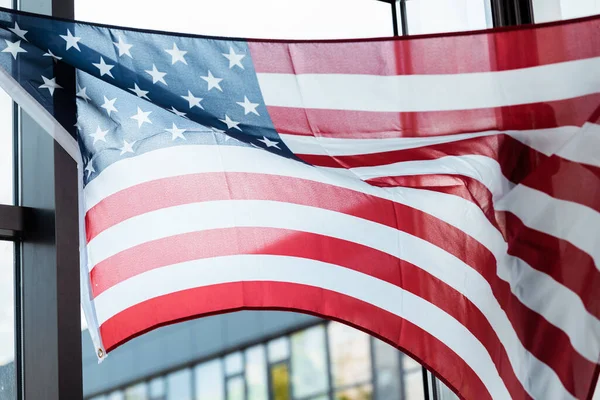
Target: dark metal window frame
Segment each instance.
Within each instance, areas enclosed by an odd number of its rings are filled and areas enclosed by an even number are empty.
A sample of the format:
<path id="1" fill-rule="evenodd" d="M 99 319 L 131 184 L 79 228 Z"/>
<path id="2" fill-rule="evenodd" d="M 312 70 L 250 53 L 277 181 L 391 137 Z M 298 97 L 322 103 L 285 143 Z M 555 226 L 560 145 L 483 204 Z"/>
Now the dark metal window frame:
<path id="1" fill-rule="evenodd" d="M 0 240 L 15 241 L 15 300 L 17 399 L 77 400 L 83 398 L 80 317 L 80 295 L 76 165 L 66 152 L 30 119 L 15 108 L 14 117 L 15 161 L 15 206 L 0 205 Z M 533 23 L 532 0 L 490 0 L 494 27 Z M 29 9 L 40 5 L 47 6 L 53 16 L 74 19 L 74 0 L 14 0 L 14 8 Z M 390 4 L 394 35 L 408 35 L 406 0 L 376 0 Z M 56 72 L 67 90 L 74 90 L 75 73 L 72 69 L 58 66 Z M 434 377 L 423 367 L 425 398 L 438 399 Z M 57 117 L 68 124 L 75 121 L 75 105 L 74 104 L 55 104 L 61 112 Z"/>

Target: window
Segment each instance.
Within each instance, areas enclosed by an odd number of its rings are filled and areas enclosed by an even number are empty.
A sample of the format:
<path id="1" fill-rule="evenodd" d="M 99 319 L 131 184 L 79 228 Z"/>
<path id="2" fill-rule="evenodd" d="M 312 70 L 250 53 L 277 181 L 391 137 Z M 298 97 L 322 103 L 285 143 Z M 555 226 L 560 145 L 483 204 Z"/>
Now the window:
<path id="1" fill-rule="evenodd" d="M 221 359 L 216 359 L 196 366 L 195 371 L 195 400 L 223 400 L 225 395 L 224 391 L 223 368 Z"/>
<path id="2" fill-rule="evenodd" d="M 225 371 L 227 376 L 229 376 L 241 373 L 243 369 L 243 360 L 241 352 L 236 352 L 225 357 Z"/>
<path id="3" fill-rule="evenodd" d="M 596 0 L 533 0 L 534 14 L 534 18 L 537 23 L 565 19 L 569 19 L 587 16 L 589 15 L 600 14 L 600 1 Z"/>
<path id="4" fill-rule="evenodd" d="M 164 379 L 161 377 L 154 379 L 150 381 L 149 386 L 149 396 L 150 400 L 164 400 L 166 397 L 166 389 Z"/>
<path id="5" fill-rule="evenodd" d="M 271 390 L 273 394 L 273 400 L 291 400 L 290 379 L 290 370 L 288 362 L 280 362 L 270 366 L 270 374 Z"/>
<path id="6" fill-rule="evenodd" d="M 417 399 L 423 399 L 424 397 L 423 377 L 422 372 L 423 370 L 420 364 L 411 358 L 403 354 L 402 359 L 402 369 L 404 388 L 403 392 L 406 399 L 410 400 Z"/>
<path id="7" fill-rule="evenodd" d="M 400 376 L 400 354 L 396 349 L 384 342 L 373 338 L 373 346 L 375 370 L 376 377 L 375 382 L 376 390 L 379 398 L 389 400 L 399 400 L 403 399 L 402 395 L 402 386 Z"/>
<path id="8" fill-rule="evenodd" d="M 242 376 L 236 376 L 228 379 L 227 384 L 227 400 L 245 400 L 245 387 L 244 380 Z"/>
<path id="9" fill-rule="evenodd" d="M 167 400 L 192 400 L 192 374 L 190 369 L 183 369 L 170 374 L 167 377 Z"/>
<path id="10" fill-rule="evenodd" d="M 343 324 L 333 322 L 328 325 L 328 336 L 330 348 L 330 359 L 332 371 L 333 383 L 334 387 L 340 388 L 372 381 L 371 380 L 370 339 L 369 335 Z"/>
<path id="11" fill-rule="evenodd" d="M 292 1 L 270 0 L 243 0 L 191 2 L 184 0 L 171 0 L 168 7 L 148 7 L 147 0 L 106 0 L 99 2 L 84 0 L 75 0 L 76 19 L 117 25 L 200 34 L 235 37 L 247 37 L 292 39 L 297 38 L 315 39 L 322 38 L 374 37 L 391 36 L 393 32 L 389 4 L 373 0 L 314 0 Z M 198 15 L 203 15 L 202 23 L 198 23 Z"/>
<path id="12" fill-rule="evenodd" d="M 327 390 L 329 385 L 326 351 L 326 340 L 325 329 L 323 325 L 318 326 L 305 330 L 295 334 L 291 337 L 292 351 L 291 361 L 293 396 L 295 398 L 304 398 L 315 395 L 319 395 Z"/>
<path id="13" fill-rule="evenodd" d="M 249 348 L 245 353 L 246 368 L 245 372 L 248 395 L 248 400 L 262 400 L 268 398 L 267 373 L 266 368 L 266 359 L 265 348 L 263 345 L 260 345 Z"/>
<path id="14" fill-rule="evenodd" d="M 282 337 L 271 341 L 268 344 L 268 356 L 271 363 L 280 361 L 288 359 L 290 354 L 289 345 L 289 341 L 287 337 Z"/>
<path id="15" fill-rule="evenodd" d="M 148 398 L 147 387 L 145 383 L 141 383 L 128 387 L 125 391 L 125 400 L 147 400 Z"/>
<path id="16" fill-rule="evenodd" d="M 0 241 L 0 399 L 16 399 L 16 374 L 14 366 L 15 353 L 14 310 L 15 306 L 14 301 L 14 287 L 15 285 L 13 272 L 14 270 L 13 251 L 14 247 L 12 242 Z"/>
<path id="17" fill-rule="evenodd" d="M 444 32 L 476 30 L 489 28 L 493 26 L 489 1 L 485 0 L 421 0 L 417 1 L 406 1 L 406 8 L 408 24 L 408 31 L 410 35 Z"/>

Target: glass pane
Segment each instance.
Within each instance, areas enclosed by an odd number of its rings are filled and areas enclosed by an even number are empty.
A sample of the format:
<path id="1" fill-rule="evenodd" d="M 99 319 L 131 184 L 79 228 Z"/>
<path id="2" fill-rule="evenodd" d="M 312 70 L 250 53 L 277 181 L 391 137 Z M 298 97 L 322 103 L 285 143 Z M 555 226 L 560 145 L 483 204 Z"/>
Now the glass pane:
<path id="1" fill-rule="evenodd" d="M 291 362 L 293 390 L 294 398 L 302 398 L 322 393 L 326 391 L 329 385 L 325 347 L 326 339 L 324 325 L 320 325 L 292 335 L 291 340 L 292 347 Z"/>
<path id="2" fill-rule="evenodd" d="M 229 378 L 227 382 L 227 400 L 245 400 L 244 380 L 242 376 L 238 376 L 233 378 Z"/>
<path id="3" fill-rule="evenodd" d="M 217 359 L 198 365 L 195 369 L 195 393 L 196 400 L 223 400 L 225 396 L 224 391 L 224 387 L 223 368 L 221 359 Z"/>
<path id="4" fill-rule="evenodd" d="M 340 387 L 371 381 L 370 336 L 349 326 L 335 322 L 329 323 L 328 330 L 331 362 L 334 387 Z"/>
<path id="5" fill-rule="evenodd" d="M 587 16 L 591 15 L 600 14 L 600 1 L 596 0 L 533 0 L 534 16 L 535 22 L 538 23 L 564 19 L 569 19 Z"/>
<path id="6" fill-rule="evenodd" d="M 124 395 L 122 391 L 115 391 L 109 394 L 107 399 L 110 400 L 124 400 Z"/>
<path id="7" fill-rule="evenodd" d="M 237 352 L 227 355 L 225 358 L 225 371 L 227 376 L 229 376 L 241 373 L 243 369 L 243 358 L 241 352 Z"/>
<path id="8" fill-rule="evenodd" d="M 314 38 L 371 37 L 392 36 L 390 4 L 373 0 L 312 0 L 292 1 L 270 0 L 238 0 L 191 2 L 187 0 L 169 0 L 169 7 L 147 7 L 147 0 L 104 0 L 100 2 L 85 0 L 75 0 L 76 19 L 126 26 L 202 34 L 241 37 L 280 38 Z M 211 17 L 202 19 L 202 24 L 197 23 L 199 13 Z M 216 16 L 226 16 L 226 24 L 223 19 Z M 118 13 L 110 11 L 119 9 Z"/>
<path id="9" fill-rule="evenodd" d="M 159 377 L 152 380 L 149 384 L 149 396 L 151 400 L 162 400 L 165 398 L 166 394 L 165 382 L 163 378 Z"/>
<path id="10" fill-rule="evenodd" d="M 192 374 L 190 369 L 185 369 L 172 373 L 167 376 L 167 388 L 168 392 L 167 399 L 170 400 L 192 400 Z"/>
<path id="11" fill-rule="evenodd" d="M 431 33 L 474 30 L 485 29 L 492 26 L 489 4 L 487 0 L 421 0 L 417 1 L 407 1 L 406 6 L 408 25 L 408 31 L 410 35 Z"/>
<path id="12" fill-rule="evenodd" d="M 266 357 L 264 345 L 260 345 L 248 349 L 245 354 L 246 368 L 246 380 L 249 400 L 264 400 L 268 399 L 266 362 Z"/>
<path id="13" fill-rule="evenodd" d="M 404 384 L 404 390 L 405 400 L 421 400 L 425 398 L 423 383 L 422 372 L 421 370 L 403 374 Z"/>
<path id="14" fill-rule="evenodd" d="M 459 397 L 443 383 L 440 381 L 436 379 L 435 382 L 437 387 L 437 391 L 439 400 L 459 400 Z"/>
<path id="15" fill-rule="evenodd" d="M 376 339 L 372 339 L 373 343 L 376 380 L 375 383 L 379 399 L 394 400 L 401 400 L 400 364 L 400 353 L 395 348 L 380 340 Z"/>
<path id="16" fill-rule="evenodd" d="M 372 385 L 363 385 L 363 386 L 351 388 L 336 392 L 335 397 L 336 400 L 372 400 Z M 388 398 L 382 397 L 383 398 L 387 399 Z"/>
<path id="17" fill-rule="evenodd" d="M 291 400 L 290 383 L 290 376 L 289 365 L 286 363 L 280 363 L 271 366 L 270 371 L 271 388 L 273 395 L 273 400 Z"/>
<path id="18" fill-rule="evenodd" d="M 125 400 L 148 400 L 148 394 L 147 387 L 145 383 L 140 383 L 133 386 L 129 387 L 125 390 Z"/>
<path id="19" fill-rule="evenodd" d="M 98 395 L 100 396 L 96 396 L 88 400 L 105 400 L 108 398 L 104 395 Z"/>
<path id="20" fill-rule="evenodd" d="M 271 341 L 268 344 L 268 355 L 270 363 L 281 361 L 289 358 L 289 339 L 286 337 L 282 337 Z"/>
<path id="21" fill-rule="evenodd" d="M 0 399 L 12 399 L 16 398 L 15 382 L 16 378 L 14 363 L 15 354 L 14 329 L 14 274 L 13 243 L 10 242 L 0 241 Z"/>

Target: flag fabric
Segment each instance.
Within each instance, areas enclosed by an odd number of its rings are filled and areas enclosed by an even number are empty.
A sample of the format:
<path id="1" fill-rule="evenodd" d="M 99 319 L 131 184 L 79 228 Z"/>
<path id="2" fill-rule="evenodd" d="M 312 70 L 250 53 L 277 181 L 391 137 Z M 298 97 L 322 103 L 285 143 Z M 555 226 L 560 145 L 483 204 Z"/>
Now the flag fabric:
<path id="1" fill-rule="evenodd" d="M 274 309 L 298 311 L 338 320 L 379 337 L 419 360 L 464 399 L 584 399 L 592 397 L 600 366 L 600 17 L 483 32 L 382 39 L 327 41 L 244 40 L 147 31 L 62 20 L 2 9 L 0 13 L 0 84 L 79 161 L 81 168 L 82 265 L 83 303 L 90 331 L 100 357 L 135 337 L 160 326 L 206 315 L 246 309 Z M 76 98 L 77 126 L 61 126 L 52 118 Z M 77 84 L 61 81 L 56 71 L 64 65 L 75 67 Z"/>

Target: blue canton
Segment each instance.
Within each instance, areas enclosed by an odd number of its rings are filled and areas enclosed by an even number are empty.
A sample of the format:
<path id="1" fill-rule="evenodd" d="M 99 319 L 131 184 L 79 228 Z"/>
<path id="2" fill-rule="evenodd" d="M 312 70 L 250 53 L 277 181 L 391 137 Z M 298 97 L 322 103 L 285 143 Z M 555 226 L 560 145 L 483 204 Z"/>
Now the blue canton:
<path id="1" fill-rule="evenodd" d="M 77 96 L 77 137 L 85 167 L 85 185 L 115 161 L 165 147 L 193 144 L 243 146 L 255 146 L 289 158 L 296 158 L 284 144 L 275 130 L 264 103 L 246 41 L 128 30 L 0 11 L 0 50 L 0 65 L 14 77 L 33 97 L 52 113 L 61 105 L 59 96 Z M 76 67 L 77 85 L 75 93 L 67 94 L 55 74 L 55 63 L 64 63 Z"/>

